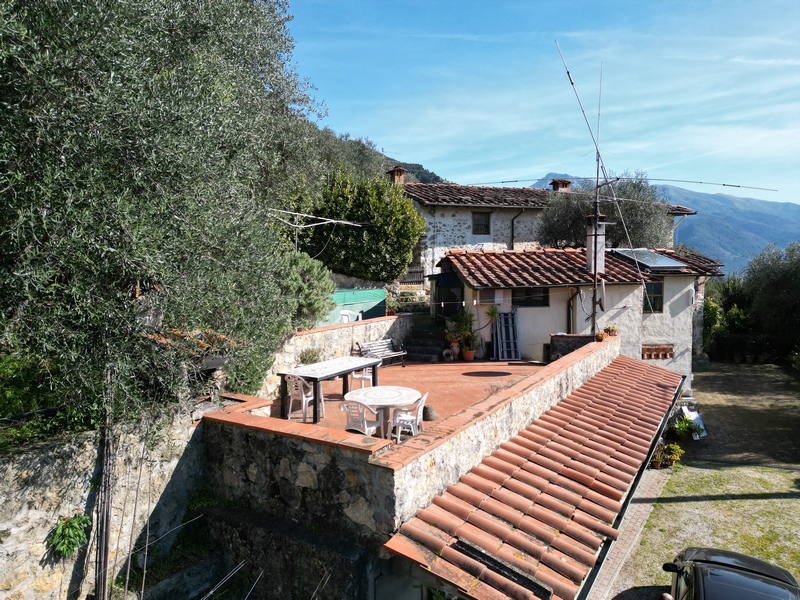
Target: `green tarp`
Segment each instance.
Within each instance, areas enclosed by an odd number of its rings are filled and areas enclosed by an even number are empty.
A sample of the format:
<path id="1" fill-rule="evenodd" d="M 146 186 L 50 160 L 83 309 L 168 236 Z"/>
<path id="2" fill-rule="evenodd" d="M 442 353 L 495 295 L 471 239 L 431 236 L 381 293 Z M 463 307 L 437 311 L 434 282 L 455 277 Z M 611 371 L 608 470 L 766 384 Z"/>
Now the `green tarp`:
<path id="1" fill-rule="evenodd" d="M 344 322 L 342 311 L 349 311 L 353 313 L 360 314 L 362 319 L 366 319 L 384 316 L 386 293 L 384 289 L 349 289 L 341 288 L 334 291 L 333 298 L 336 306 L 326 318 L 315 325 L 322 326 Z"/>

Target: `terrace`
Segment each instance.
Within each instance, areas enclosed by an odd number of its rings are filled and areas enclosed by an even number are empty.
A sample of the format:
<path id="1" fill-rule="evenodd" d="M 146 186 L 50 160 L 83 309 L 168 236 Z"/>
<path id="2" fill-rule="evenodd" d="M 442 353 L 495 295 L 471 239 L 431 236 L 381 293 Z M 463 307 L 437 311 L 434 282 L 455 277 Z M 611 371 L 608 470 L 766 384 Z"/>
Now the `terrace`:
<path id="1" fill-rule="evenodd" d="M 409 386 L 426 393 L 437 416 L 419 435 L 399 443 L 345 431 L 341 402 L 341 380 L 323 384 L 327 417 L 320 424 L 302 423 L 297 412 L 291 420 L 261 416 L 266 412 L 280 415 L 278 403 L 247 397 L 226 396 L 237 403 L 203 416 L 208 461 L 206 479 L 225 499 L 295 523 L 323 524 L 333 537 L 357 540 L 377 562 L 394 556 L 418 567 L 411 578 L 421 581 L 435 573 L 440 584 L 475 597 L 494 597 L 498 589 L 516 589 L 512 597 L 539 598 L 543 589 L 557 590 L 553 597 L 574 598 L 596 571 L 611 539 L 616 539 L 618 522 L 659 429 L 680 387 L 681 375 L 619 355 L 619 337 L 591 343 L 547 365 L 497 362 L 414 364 L 380 369 L 380 384 Z M 476 545 L 502 552 L 482 565 L 462 553 L 474 553 Z M 393 581 L 392 568 L 381 562 L 370 568 L 385 574 L 381 586 Z M 509 570 L 504 561 L 524 560 Z M 514 547 L 512 539 L 527 545 Z M 440 557 L 454 561 L 448 566 Z"/>

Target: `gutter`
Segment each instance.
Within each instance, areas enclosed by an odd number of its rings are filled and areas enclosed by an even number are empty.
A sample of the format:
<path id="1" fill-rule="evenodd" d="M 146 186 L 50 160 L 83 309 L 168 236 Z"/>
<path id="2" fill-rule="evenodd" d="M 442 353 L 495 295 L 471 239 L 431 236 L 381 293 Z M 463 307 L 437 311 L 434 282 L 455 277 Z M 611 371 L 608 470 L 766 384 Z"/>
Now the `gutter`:
<path id="1" fill-rule="evenodd" d="M 634 480 L 620 512 L 612 526 L 618 531 L 635 493 L 640 483 L 645 470 L 649 464 L 658 441 L 663 434 L 685 384 L 687 378 L 684 374 L 674 394 L 670 408 L 663 418 L 645 461 Z M 593 586 L 609 552 L 615 541 L 608 538 L 603 544 L 597 558 L 597 562 L 585 580 L 583 585 L 574 600 L 588 600 Z"/>

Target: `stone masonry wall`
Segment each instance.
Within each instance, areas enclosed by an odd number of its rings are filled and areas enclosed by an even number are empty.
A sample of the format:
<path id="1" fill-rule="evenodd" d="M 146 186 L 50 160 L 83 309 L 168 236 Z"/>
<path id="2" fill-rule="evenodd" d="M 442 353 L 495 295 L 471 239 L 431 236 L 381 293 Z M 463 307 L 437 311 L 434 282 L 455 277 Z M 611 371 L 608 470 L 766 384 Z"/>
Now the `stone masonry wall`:
<path id="1" fill-rule="evenodd" d="M 96 490 L 98 486 L 99 459 L 97 434 L 92 433 L 73 436 L 0 458 L 0 598 L 11 600 L 76 600 L 87 597 L 93 591 L 95 571 L 96 530 L 91 530 L 89 545 L 68 559 L 54 559 L 47 551 L 46 540 L 59 517 L 87 513 L 96 524 Z M 149 515 L 151 539 L 156 539 L 180 524 L 187 506 L 189 495 L 197 482 L 202 456 L 202 446 L 188 415 L 180 415 L 161 431 L 155 443 L 144 445 L 141 436 L 134 433 L 124 435 L 115 442 L 110 547 L 111 581 L 124 566 L 128 550 L 144 529 Z M 167 535 L 161 542 L 167 548 L 174 540 L 174 536 Z"/>
<path id="2" fill-rule="evenodd" d="M 422 435 L 396 447 L 384 440 L 353 435 L 345 442 L 321 428 L 290 426 L 284 420 L 220 412 L 208 415 L 204 420 L 207 455 L 206 482 L 221 494 L 227 503 L 244 504 L 270 517 L 283 518 L 298 525 L 312 523 L 339 536 L 378 546 L 401 524 L 475 465 L 556 403 L 609 364 L 619 353 L 619 336 L 601 342 L 594 342 L 543 368 L 511 387 L 497 391 L 475 405 L 435 423 Z M 398 469 L 396 456 L 403 456 L 403 467 Z M 359 440 L 367 445 L 362 448 L 356 446 Z"/>

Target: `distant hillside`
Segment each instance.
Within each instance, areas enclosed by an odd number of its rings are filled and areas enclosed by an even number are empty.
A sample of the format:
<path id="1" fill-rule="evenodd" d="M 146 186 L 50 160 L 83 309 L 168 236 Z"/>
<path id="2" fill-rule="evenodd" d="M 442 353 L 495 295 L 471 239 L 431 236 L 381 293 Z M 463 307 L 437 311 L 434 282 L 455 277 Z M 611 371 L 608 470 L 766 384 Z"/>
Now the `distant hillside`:
<path id="1" fill-rule="evenodd" d="M 686 217 L 676 230 L 676 242 L 694 248 L 701 253 L 722 263 L 726 274 L 742 271 L 752 257 L 760 252 L 770 243 L 782 248 L 792 241 L 800 241 L 800 204 L 773 202 L 749 198 L 742 198 L 724 194 L 714 194 L 695 192 L 669 185 L 656 185 L 671 204 L 682 205 L 694 209 L 698 214 Z M 552 178 L 565 178 L 575 182 L 577 178 L 564 174 L 550 173 L 531 187 L 547 188 Z"/>

